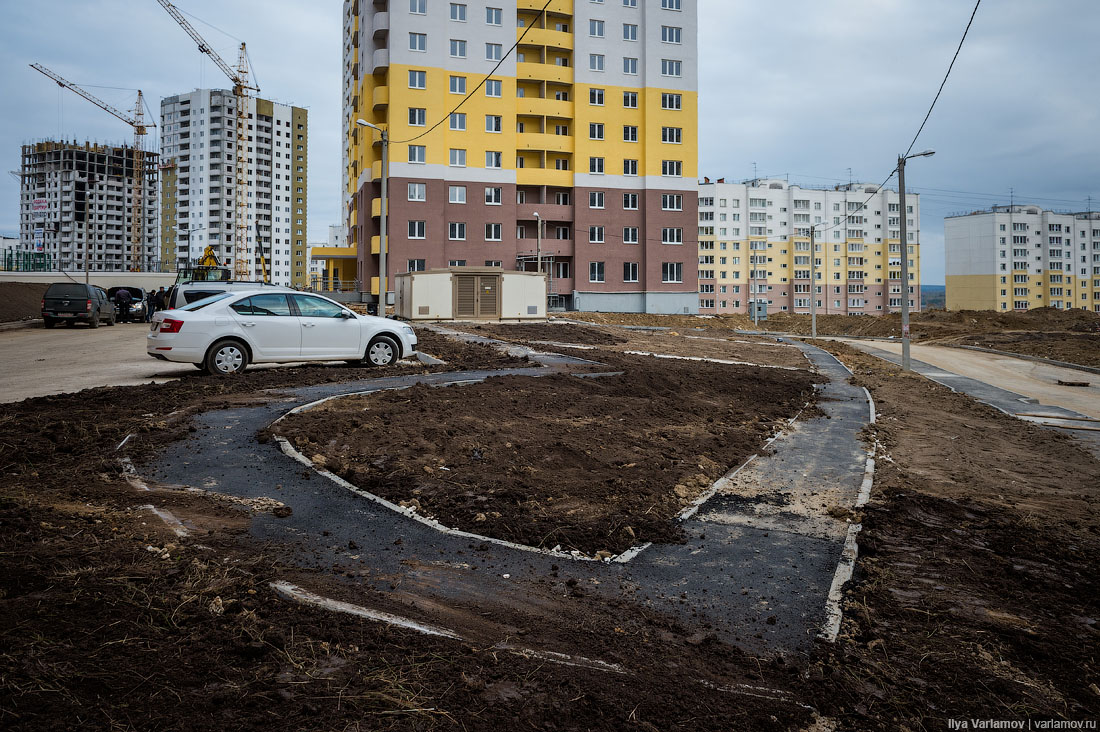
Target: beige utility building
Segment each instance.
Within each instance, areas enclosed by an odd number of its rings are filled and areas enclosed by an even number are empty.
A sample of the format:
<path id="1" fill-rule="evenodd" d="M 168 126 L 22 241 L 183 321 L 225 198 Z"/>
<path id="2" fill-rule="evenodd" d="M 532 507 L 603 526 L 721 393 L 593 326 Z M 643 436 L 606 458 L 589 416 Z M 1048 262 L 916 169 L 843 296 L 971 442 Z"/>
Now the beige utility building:
<path id="1" fill-rule="evenodd" d="M 946 304 L 949 310 L 1025 311 L 1033 308 L 1084 309 L 1100 313 L 1100 212 L 1067 213 L 1045 210 L 1035 205 L 1020 204 L 1003 206 L 945 218 Z"/>
<path id="2" fill-rule="evenodd" d="M 410 320 L 537 320 L 546 318 L 547 277 L 545 273 L 535 272 L 506 271 L 498 267 L 453 267 L 439 269 L 401 273 L 395 277 L 395 315 Z"/>

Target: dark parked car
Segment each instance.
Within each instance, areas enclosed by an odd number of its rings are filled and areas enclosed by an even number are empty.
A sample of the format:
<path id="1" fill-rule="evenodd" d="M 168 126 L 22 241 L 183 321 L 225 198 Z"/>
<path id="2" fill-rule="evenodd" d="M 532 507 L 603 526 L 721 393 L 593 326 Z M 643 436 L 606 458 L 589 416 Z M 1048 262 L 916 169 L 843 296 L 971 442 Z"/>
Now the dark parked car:
<path id="1" fill-rule="evenodd" d="M 95 329 L 102 321 L 114 326 L 117 317 L 114 307 L 108 298 L 107 292 L 98 286 L 75 282 L 52 283 L 48 288 L 42 300 L 42 315 L 45 328 L 51 328 L 60 322 L 67 322 L 70 326 L 76 322 L 85 322 Z"/>
<path id="2" fill-rule="evenodd" d="M 107 295 L 111 302 L 115 304 L 115 312 L 118 313 L 118 307 L 116 301 L 116 295 L 119 290 L 124 289 L 128 290 L 131 295 L 131 301 L 129 313 L 131 321 L 144 322 L 145 318 L 145 313 L 147 305 L 146 300 L 146 292 L 143 288 L 128 286 L 123 287 L 115 286 L 107 289 Z"/>

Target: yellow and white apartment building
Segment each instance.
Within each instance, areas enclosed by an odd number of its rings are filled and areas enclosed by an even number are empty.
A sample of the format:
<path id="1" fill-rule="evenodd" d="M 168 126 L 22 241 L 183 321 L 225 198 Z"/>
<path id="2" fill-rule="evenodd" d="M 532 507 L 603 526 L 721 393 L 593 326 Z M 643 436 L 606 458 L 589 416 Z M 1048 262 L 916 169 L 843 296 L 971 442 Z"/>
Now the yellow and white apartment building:
<path id="1" fill-rule="evenodd" d="M 991 209 L 945 218 L 946 282 L 946 303 L 949 310 L 972 309 L 976 310 L 1021 311 L 1043 307 L 1063 309 L 1077 308 L 1100 312 L 1100 212 L 1059 213 L 1024 204 L 995 206 Z"/>
<path id="2" fill-rule="evenodd" d="M 452 2 L 438 0 L 344 0 L 344 61 L 345 204 L 349 246 L 356 249 L 357 275 L 369 297 L 378 298 L 382 164 L 379 132 L 356 124 L 360 118 L 389 132 L 387 290 L 392 293 L 395 273 L 444 267 L 491 266 L 534 271 L 540 222 L 543 268 L 549 275 L 551 305 L 572 309 L 676 313 L 697 312 L 696 208 L 697 152 L 697 0 L 510 0 Z"/>
<path id="3" fill-rule="evenodd" d="M 911 309 L 920 310 L 920 195 L 906 194 L 908 284 L 901 279 L 902 247 L 900 228 L 902 216 L 899 193 L 873 184 L 855 183 L 823 189 L 799 187 L 781 179 L 759 179 L 741 183 L 705 180 L 699 184 L 699 312 L 705 314 L 751 313 L 754 306 L 760 312 L 811 313 L 811 297 L 816 293 L 818 314 L 875 315 L 899 311 L 907 291 Z M 815 229 L 814 251 L 811 255 L 811 226 Z"/>

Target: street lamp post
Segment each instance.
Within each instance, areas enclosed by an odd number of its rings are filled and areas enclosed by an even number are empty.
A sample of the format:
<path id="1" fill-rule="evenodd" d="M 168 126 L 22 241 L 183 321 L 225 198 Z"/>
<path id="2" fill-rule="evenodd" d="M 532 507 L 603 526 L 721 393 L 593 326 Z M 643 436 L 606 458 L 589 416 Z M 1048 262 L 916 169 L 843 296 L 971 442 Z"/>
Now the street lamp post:
<path id="1" fill-rule="evenodd" d="M 817 317 L 816 294 L 816 263 L 815 240 L 815 225 L 811 225 L 810 230 L 810 248 L 811 270 L 811 283 L 810 287 L 811 301 L 811 322 L 812 338 L 817 339 Z"/>
<path id="2" fill-rule="evenodd" d="M 901 265 L 901 275 L 903 286 L 901 311 L 902 329 L 902 370 L 907 371 L 911 370 L 910 347 L 909 296 L 907 220 L 906 196 L 905 183 L 905 163 L 910 158 L 931 156 L 936 153 L 931 149 L 909 155 L 899 155 L 897 168 L 899 179 L 900 234 L 902 254 Z"/>
<path id="3" fill-rule="evenodd" d="M 388 246 L 387 231 L 388 203 L 388 172 L 389 138 L 388 131 L 362 119 L 357 119 L 357 124 L 379 131 L 381 138 L 382 151 L 380 228 L 379 279 L 379 296 L 380 306 L 378 314 L 383 317 L 386 311 L 387 301 L 387 250 Z"/>

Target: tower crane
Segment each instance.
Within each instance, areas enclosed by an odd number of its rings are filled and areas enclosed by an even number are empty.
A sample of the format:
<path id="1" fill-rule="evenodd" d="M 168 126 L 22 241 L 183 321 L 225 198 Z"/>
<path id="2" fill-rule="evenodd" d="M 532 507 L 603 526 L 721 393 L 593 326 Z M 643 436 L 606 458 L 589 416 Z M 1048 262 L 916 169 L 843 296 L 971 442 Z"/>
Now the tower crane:
<path id="1" fill-rule="evenodd" d="M 144 123 L 144 101 L 142 91 L 138 89 L 137 100 L 132 114 L 125 113 L 106 103 L 79 86 L 67 80 L 40 64 L 35 63 L 30 66 L 51 79 L 60 86 L 71 90 L 134 128 L 132 201 L 131 212 L 131 270 L 136 271 L 141 268 L 142 229 L 145 219 L 145 165 L 144 144 L 147 126 L 156 126 L 154 122 Z"/>
<path id="2" fill-rule="evenodd" d="M 233 84 L 236 108 L 235 175 L 234 278 L 239 279 L 250 279 L 247 246 L 248 227 L 247 220 L 248 197 L 247 128 L 249 90 L 259 93 L 259 88 L 251 84 L 249 77 L 249 64 L 245 42 L 240 44 L 237 68 L 229 66 L 182 14 L 169 0 L 156 0 L 197 44 L 199 51 L 209 56 Z"/>

